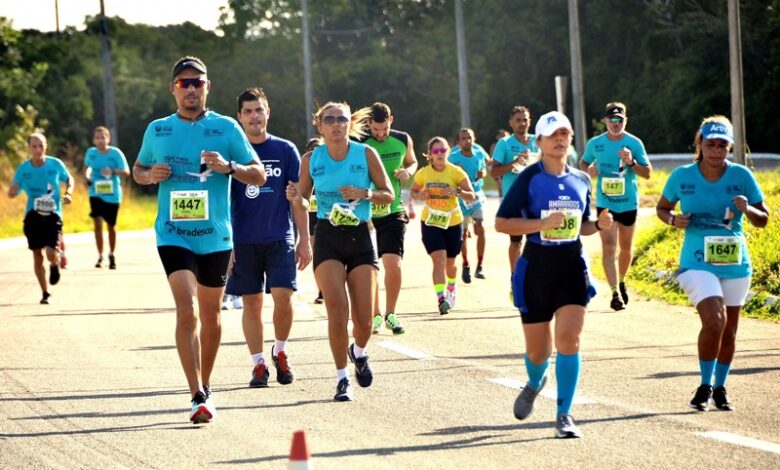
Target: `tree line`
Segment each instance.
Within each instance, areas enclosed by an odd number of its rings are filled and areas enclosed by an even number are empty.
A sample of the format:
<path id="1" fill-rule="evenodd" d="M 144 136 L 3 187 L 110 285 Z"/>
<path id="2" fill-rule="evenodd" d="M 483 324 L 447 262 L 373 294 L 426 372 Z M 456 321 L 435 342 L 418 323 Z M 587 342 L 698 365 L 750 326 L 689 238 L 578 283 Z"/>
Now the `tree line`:
<path id="1" fill-rule="evenodd" d="M 730 113 L 727 0 L 589 0 L 580 4 L 585 101 L 589 137 L 603 130 L 599 122 L 605 103 L 617 100 L 629 105 L 629 131 L 643 139 L 649 152 L 686 152 L 702 116 Z M 172 113 L 176 107 L 168 89 L 171 63 L 186 53 L 201 57 L 208 65 L 213 86 L 208 107 L 223 114 L 235 116 L 235 98 L 245 87 L 260 86 L 268 93 L 272 113 L 269 130 L 302 146 L 306 135 L 300 1 L 285 0 L 230 0 L 221 15 L 218 31 L 206 31 L 191 23 L 160 27 L 128 24 L 119 17 L 108 18 L 120 145 L 133 163 L 145 128 L 150 120 Z M 460 126 L 453 0 L 309 0 L 309 13 L 315 102 L 346 101 L 356 108 L 382 100 L 390 105 L 396 118 L 394 126 L 411 133 L 420 151 L 428 138 L 439 134 L 452 139 Z M 87 16 L 84 28 L 69 28 L 60 34 L 14 29 L 11 21 L 0 17 L 0 158 L 14 163 L 26 157 L 26 143 L 20 135 L 36 124 L 45 128 L 50 140 L 50 153 L 59 154 L 78 166 L 96 125 L 103 124 L 103 93 L 99 18 Z M 506 128 L 509 109 L 518 104 L 528 106 L 534 118 L 555 107 L 554 76 L 570 74 L 567 0 L 463 0 L 472 122 L 479 142 L 488 147 L 499 128 Z M 780 100 L 780 0 L 741 0 L 744 81 L 748 146 L 754 151 L 780 152 L 780 122 L 775 109 Z"/>

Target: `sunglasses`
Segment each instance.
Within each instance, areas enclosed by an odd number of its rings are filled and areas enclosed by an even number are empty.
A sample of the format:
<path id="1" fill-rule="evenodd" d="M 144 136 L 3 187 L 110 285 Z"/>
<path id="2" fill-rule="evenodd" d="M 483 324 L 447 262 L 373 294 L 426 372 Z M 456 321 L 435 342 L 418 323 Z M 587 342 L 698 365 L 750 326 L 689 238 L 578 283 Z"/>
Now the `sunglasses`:
<path id="1" fill-rule="evenodd" d="M 181 89 L 186 89 L 192 86 L 197 89 L 201 88 L 206 85 L 206 80 L 199 78 L 182 78 L 174 81 L 174 87 Z"/>
<path id="2" fill-rule="evenodd" d="M 621 123 L 625 120 L 621 117 L 610 117 L 609 120 L 610 123 L 617 124 Z"/>
<path id="3" fill-rule="evenodd" d="M 350 119 L 345 116 L 324 116 L 322 119 L 322 123 L 326 125 L 333 125 L 337 123 L 341 125 L 344 125 L 348 123 Z"/>
<path id="4" fill-rule="evenodd" d="M 446 153 L 447 151 L 447 149 L 442 147 L 436 147 L 438 148 L 433 148 L 430 150 L 430 154 L 433 155 L 441 155 Z"/>

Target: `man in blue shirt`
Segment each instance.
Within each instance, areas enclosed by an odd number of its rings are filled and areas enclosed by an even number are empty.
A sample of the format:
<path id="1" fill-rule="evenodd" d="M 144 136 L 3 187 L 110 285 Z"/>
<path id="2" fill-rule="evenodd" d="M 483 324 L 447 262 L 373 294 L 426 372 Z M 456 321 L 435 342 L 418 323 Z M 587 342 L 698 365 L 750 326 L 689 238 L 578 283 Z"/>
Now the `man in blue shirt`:
<path id="1" fill-rule="evenodd" d="M 24 223 L 24 233 L 34 257 L 34 272 L 42 291 L 41 304 L 48 304 L 49 293 L 45 274 L 44 253 L 50 264 L 49 284 L 56 285 L 60 278 L 60 256 L 59 249 L 62 239 L 62 204 L 71 204 L 74 181 L 62 161 L 54 157 L 46 155 L 47 139 L 41 132 L 29 135 L 28 142 L 30 158 L 19 166 L 15 173 L 8 191 L 8 196 L 14 199 L 20 190 L 25 192 L 27 196 Z M 60 187 L 63 183 L 68 185 L 65 194 L 61 196 Z"/>
<path id="2" fill-rule="evenodd" d="M 525 106 L 516 106 L 510 111 L 509 124 L 514 133 L 501 139 L 497 142 L 493 152 L 491 174 L 492 178 L 501 178 L 502 184 L 502 194 L 506 195 L 522 170 L 527 166 L 538 161 L 538 149 L 536 145 L 536 136 L 529 134 L 531 119 L 530 112 Z M 523 235 L 510 235 L 510 244 L 508 250 L 510 270 L 514 274 L 515 265 L 520 254 L 523 239 Z"/>
<path id="3" fill-rule="evenodd" d="M 629 299 L 625 283 L 625 279 L 633 258 L 632 246 L 639 199 L 637 177 L 650 178 L 652 168 L 641 140 L 625 131 L 628 119 L 625 104 L 618 102 L 607 103 L 603 120 L 608 131 L 593 138 L 587 144 L 579 166 L 593 178 L 597 178 L 597 191 L 596 204 L 598 214 L 607 208 L 612 213 L 615 223 L 610 230 L 600 231 L 603 255 L 602 259 L 604 271 L 612 292 L 611 308 L 616 311 L 624 309 Z M 616 250 L 619 243 L 620 251 L 616 262 Z"/>
<path id="4" fill-rule="evenodd" d="M 483 223 L 483 203 L 487 200 L 483 188 L 484 178 L 487 174 L 486 162 L 489 157 L 482 147 L 475 143 L 475 135 L 473 130 L 469 128 L 461 128 L 457 136 L 457 147 L 453 148 L 449 159 L 450 163 L 460 166 L 467 174 L 477 196 L 474 202 L 466 202 L 462 199 L 458 199 L 464 218 L 464 233 L 469 233 L 469 225 L 472 220 L 477 238 L 477 264 L 474 276 L 479 279 L 485 279 L 482 265 L 485 249 L 486 241 Z M 464 235 L 461 252 L 463 262 L 462 277 L 463 283 L 470 283 L 471 279 L 466 235 Z"/>
<path id="5" fill-rule="evenodd" d="M 234 179 L 231 184 L 231 217 L 234 234 L 234 259 L 226 291 L 232 295 L 241 295 L 244 302 L 242 325 L 254 366 L 249 387 L 267 387 L 269 374 L 263 351 L 263 326 L 262 317 L 263 293 L 270 293 L 274 302 L 273 318 L 275 341 L 271 351 L 279 384 L 291 384 L 294 376 L 288 361 L 286 346 L 293 320 L 292 294 L 296 289 L 296 266 L 302 270 L 308 265 L 312 257 L 308 226 L 308 213 L 304 207 L 292 208 L 284 193 L 288 182 L 298 183 L 300 168 L 300 156 L 293 143 L 267 133 L 267 125 L 271 112 L 267 97 L 260 88 L 248 88 L 237 97 L 237 116 L 248 139 L 264 166 L 267 181 L 262 187 L 252 184 L 246 184 Z M 294 226 L 297 231 L 297 250 L 295 246 Z"/>
<path id="6" fill-rule="evenodd" d="M 260 186 L 265 183 L 266 175 L 253 149 L 235 120 L 207 110 L 206 99 L 211 87 L 205 64 L 197 57 L 185 56 L 174 64 L 169 88 L 177 103 L 177 112 L 167 117 L 155 120 L 147 127 L 139 154 L 133 168 L 133 176 L 136 182 L 143 185 L 158 184 L 158 212 L 155 225 L 158 250 L 176 305 L 176 345 L 192 396 L 192 410 L 189 419 L 194 423 L 205 423 L 214 418 L 216 412 L 211 395 L 210 379 L 221 338 L 220 303 L 227 278 L 227 270 L 233 245 L 229 211 L 229 185 L 230 175 L 246 183 Z M 197 313 L 194 307 L 195 296 L 199 306 Z"/>
<path id="7" fill-rule="evenodd" d="M 110 146 L 111 138 L 109 129 L 103 126 L 98 126 L 93 133 L 93 142 L 95 146 L 88 149 L 85 155 L 86 178 L 89 185 L 90 215 L 93 219 L 96 244 L 99 255 L 95 268 L 101 268 L 103 259 L 103 238 L 102 227 L 104 219 L 108 228 L 109 250 L 108 256 L 109 262 L 109 269 L 116 269 L 116 265 L 114 252 L 116 245 L 116 223 L 118 211 L 122 200 L 122 178 L 131 175 L 124 153 L 116 147 Z"/>

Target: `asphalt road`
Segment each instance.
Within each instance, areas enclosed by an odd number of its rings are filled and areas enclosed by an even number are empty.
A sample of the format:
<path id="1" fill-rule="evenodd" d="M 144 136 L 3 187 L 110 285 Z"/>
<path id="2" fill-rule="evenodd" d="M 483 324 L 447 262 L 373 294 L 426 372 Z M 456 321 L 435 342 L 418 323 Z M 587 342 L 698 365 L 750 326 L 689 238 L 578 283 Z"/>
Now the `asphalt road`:
<path id="1" fill-rule="evenodd" d="M 0 468 L 286 468 L 293 430 L 304 429 L 316 468 L 779 468 L 780 325 L 747 319 L 741 320 L 734 369 L 727 385 L 737 411 L 697 413 L 686 406 L 699 381 L 696 348 L 699 321 L 692 309 L 633 298 L 625 312 L 612 313 L 604 287 L 589 309 L 582 341 L 583 370 L 573 414 L 585 437 L 579 440 L 558 440 L 553 437 L 556 386 L 553 373 L 533 415 L 521 423 L 512 416 L 512 404 L 525 377 L 522 355 L 524 344 L 519 317 L 509 302 L 507 239 L 489 229 L 485 279 L 459 286 L 457 306 L 449 316 L 439 317 L 430 280 L 431 265 L 420 240 L 419 220 L 409 225 L 402 295 L 398 311 L 408 333 L 395 337 L 385 329 L 368 344 L 375 383 L 368 389 L 357 388 L 354 403 L 333 403 L 336 377 L 328 345 L 325 308 L 311 303 L 316 293 L 310 269 L 299 277 L 301 288 L 296 297 L 296 320 L 288 348 L 297 381 L 284 387 L 272 380 L 269 389 L 248 389 L 251 363 L 244 341 L 239 310 L 223 311 L 223 341 L 212 382 L 219 416 L 212 424 L 197 427 L 188 423 L 189 396 L 174 345 L 174 306 L 150 232 L 120 234 L 116 271 L 94 269 L 94 247 L 88 235 L 67 235 L 69 265 L 47 306 L 38 304 L 40 294 L 31 269 L 32 257 L 19 241 L 0 242 Z M 265 306 L 266 338 L 272 339 L 271 305 Z M 595 235 L 587 248 L 598 247 Z"/>

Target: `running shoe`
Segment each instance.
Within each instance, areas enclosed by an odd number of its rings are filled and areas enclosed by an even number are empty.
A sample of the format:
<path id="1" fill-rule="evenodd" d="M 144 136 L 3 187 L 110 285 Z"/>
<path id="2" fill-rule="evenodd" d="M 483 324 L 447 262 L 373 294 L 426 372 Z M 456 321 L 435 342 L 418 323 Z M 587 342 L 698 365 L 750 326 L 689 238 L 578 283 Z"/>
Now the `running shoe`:
<path id="1" fill-rule="evenodd" d="M 223 298 L 222 307 L 221 305 L 221 310 L 228 310 L 230 307 L 230 303 L 227 295 L 224 295 Z"/>
<path id="2" fill-rule="evenodd" d="M 451 309 L 454 309 L 456 304 L 456 290 L 454 287 L 451 291 L 448 286 L 445 292 L 445 296 L 449 304 Z"/>
<path id="3" fill-rule="evenodd" d="M 392 331 L 394 335 L 399 335 L 405 333 L 405 329 L 400 323 L 394 313 L 388 313 L 386 317 L 384 322 L 386 328 Z"/>
<path id="4" fill-rule="evenodd" d="M 108 256 L 109 262 L 109 269 L 111 270 L 115 270 L 116 268 L 115 256 L 113 254 L 109 254 Z"/>
<path id="5" fill-rule="evenodd" d="M 274 355 L 274 350 L 275 346 L 272 346 L 272 359 L 277 372 L 277 382 L 283 385 L 291 384 L 294 379 L 294 374 L 289 364 L 287 355 L 285 351 L 280 351 L 278 355 Z"/>
<path id="6" fill-rule="evenodd" d="M 334 397 L 335 401 L 353 401 L 353 390 L 349 379 L 345 377 L 338 382 L 337 387 L 337 391 Z"/>
<path id="7" fill-rule="evenodd" d="M 698 387 L 689 405 L 692 408 L 698 411 L 703 412 L 708 411 L 709 400 L 713 397 L 713 386 L 704 384 Z"/>
<path id="8" fill-rule="evenodd" d="M 348 357 L 355 366 L 355 376 L 359 385 L 362 387 L 369 387 L 372 383 L 373 379 L 373 375 L 368 362 L 368 355 L 358 358 L 355 357 L 353 348 L 355 347 L 353 342 L 348 349 Z"/>
<path id="9" fill-rule="evenodd" d="M 629 298 L 627 290 L 624 282 L 620 282 L 619 285 L 619 289 L 622 300 L 625 305 L 629 302 Z"/>
<path id="10" fill-rule="evenodd" d="M 583 437 L 579 429 L 575 424 L 573 419 L 571 415 L 561 415 L 556 419 L 555 434 L 555 438 L 578 438 Z"/>
<path id="11" fill-rule="evenodd" d="M 438 308 L 440 315 L 444 315 L 448 314 L 451 308 L 451 307 L 446 298 L 440 298 L 439 301 Z"/>
<path id="12" fill-rule="evenodd" d="M 528 384 L 525 385 L 516 399 L 514 403 L 514 415 L 518 420 L 522 420 L 528 417 L 532 413 L 534 402 L 536 398 L 545 385 L 547 380 L 547 375 L 544 375 L 539 387 L 535 388 Z"/>
<path id="13" fill-rule="evenodd" d="M 59 266 L 55 264 L 51 264 L 50 267 L 49 283 L 52 285 L 56 285 L 59 282 L 60 278 L 60 270 Z"/>
<path id="14" fill-rule="evenodd" d="M 48 298 L 49 300 L 50 295 L 48 292 L 44 292 L 40 301 L 40 304 L 44 304 L 48 305 L 49 303 Z"/>
<path id="15" fill-rule="evenodd" d="M 323 291 L 319 291 L 317 298 L 314 301 L 315 304 L 323 304 L 324 302 L 324 298 L 322 292 Z"/>
<path id="16" fill-rule="evenodd" d="M 96 262 L 95 264 L 95 268 L 102 268 L 103 257 L 101 255 Z"/>
<path id="17" fill-rule="evenodd" d="M 381 327 L 383 322 L 383 318 L 381 314 L 378 314 L 373 317 L 372 324 L 373 330 L 373 334 L 377 334 L 379 331 Z"/>
<path id="18" fill-rule="evenodd" d="M 249 384 L 250 387 L 255 388 L 263 388 L 268 387 L 268 383 L 269 373 L 268 369 L 264 363 L 258 363 L 254 368 L 252 374 L 252 378 Z"/>
<path id="19" fill-rule="evenodd" d="M 478 265 L 475 272 L 475 277 L 479 279 L 485 279 L 485 277 L 483 271 L 483 267 L 480 265 Z"/>
<path id="20" fill-rule="evenodd" d="M 625 307 L 617 292 L 613 292 L 612 299 L 610 303 L 610 307 L 615 311 L 619 311 L 625 309 Z"/>
<path id="21" fill-rule="evenodd" d="M 725 387 L 721 386 L 714 388 L 712 394 L 712 398 L 716 407 L 720 410 L 725 411 L 734 411 L 735 408 L 729 399 Z"/>
<path id="22" fill-rule="evenodd" d="M 464 265 L 462 271 L 462 278 L 463 282 L 467 284 L 471 283 L 470 265 Z"/>
<path id="23" fill-rule="evenodd" d="M 243 309 L 243 300 L 242 296 L 233 296 L 232 303 L 234 309 Z"/>
<path id="24" fill-rule="evenodd" d="M 201 424 L 210 422 L 214 418 L 216 411 L 212 402 L 208 400 L 203 392 L 198 391 L 194 396 L 191 402 L 192 404 L 192 408 L 190 416 L 190 420 L 195 424 Z"/>

